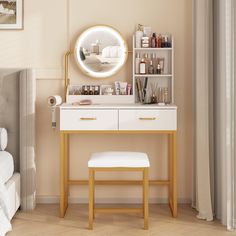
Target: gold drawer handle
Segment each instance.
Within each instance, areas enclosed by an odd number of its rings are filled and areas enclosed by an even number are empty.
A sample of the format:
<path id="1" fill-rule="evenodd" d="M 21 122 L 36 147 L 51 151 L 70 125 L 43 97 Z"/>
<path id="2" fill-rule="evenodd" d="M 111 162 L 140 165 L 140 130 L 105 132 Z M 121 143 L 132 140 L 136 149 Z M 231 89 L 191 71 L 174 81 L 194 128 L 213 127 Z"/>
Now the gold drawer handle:
<path id="1" fill-rule="evenodd" d="M 97 118 L 95 117 L 83 117 L 81 118 L 80 119 L 80 120 L 87 121 L 97 120 Z"/>
<path id="2" fill-rule="evenodd" d="M 140 117 L 139 120 L 156 120 L 156 117 Z"/>

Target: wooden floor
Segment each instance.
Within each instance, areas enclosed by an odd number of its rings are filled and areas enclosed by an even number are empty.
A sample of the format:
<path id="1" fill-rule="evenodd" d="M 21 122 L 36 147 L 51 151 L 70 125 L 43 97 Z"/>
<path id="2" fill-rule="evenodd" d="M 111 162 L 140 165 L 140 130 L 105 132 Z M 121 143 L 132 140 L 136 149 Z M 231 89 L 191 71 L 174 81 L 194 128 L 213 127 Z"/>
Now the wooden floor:
<path id="1" fill-rule="evenodd" d="M 66 217 L 62 219 L 58 217 L 59 209 L 59 205 L 38 205 L 36 209 L 30 213 L 19 212 L 12 221 L 13 225 L 13 231 L 7 234 L 7 236 L 88 236 L 119 236 L 150 236 L 213 236 L 236 235 L 236 232 L 227 232 L 225 228 L 217 221 L 211 222 L 207 222 L 196 219 L 196 212 L 188 205 L 179 205 L 179 216 L 175 219 L 171 217 L 169 209 L 167 205 L 150 205 L 149 227 L 148 231 L 143 230 L 143 220 L 139 214 L 97 214 L 94 223 L 94 230 L 92 231 L 87 230 L 88 208 L 86 205 L 70 205 L 67 212 Z"/>

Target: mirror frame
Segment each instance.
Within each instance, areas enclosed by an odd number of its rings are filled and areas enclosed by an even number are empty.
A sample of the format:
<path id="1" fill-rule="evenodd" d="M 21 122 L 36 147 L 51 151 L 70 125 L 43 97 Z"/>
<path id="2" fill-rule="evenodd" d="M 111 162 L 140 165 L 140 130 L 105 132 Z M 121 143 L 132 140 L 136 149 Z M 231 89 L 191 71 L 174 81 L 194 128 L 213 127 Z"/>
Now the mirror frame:
<path id="1" fill-rule="evenodd" d="M 128 47 L 127 43 L 121 33 L 113 27 L 108 25 L 96 25 L 89 27 L 82 32 L 77 39 L 75 44 L 74 51 L 74 55 L 76 63 L 82 72 L 86 75 L 93 78 L 106 78 L 110 77 L 114 75 L 120 71 L 127 61 L 128 55 Z M 114 67 L 115 68 L 110 71 L 108 72 L 102 72 L 104 73 L 98 72 L 93 72 L 84 66 L 82 65 L 82 61 L 80 58 L 78 50 L 80 50 L 81 42 L 82 39 L 84 38 L 91 32 L 97 28 L 104 28 L 119 37 L 120 44 L 124 51 L 124 55 L 120 64 L 121 65 Z M 118 68 L 116 69 L 115 69 L 116 67 Z"/>

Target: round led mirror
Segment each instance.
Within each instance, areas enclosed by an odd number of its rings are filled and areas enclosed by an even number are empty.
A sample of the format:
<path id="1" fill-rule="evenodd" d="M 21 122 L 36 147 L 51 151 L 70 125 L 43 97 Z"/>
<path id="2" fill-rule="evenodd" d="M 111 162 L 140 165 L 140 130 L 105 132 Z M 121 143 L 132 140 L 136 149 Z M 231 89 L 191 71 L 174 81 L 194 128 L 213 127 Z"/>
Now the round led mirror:
<path id="1" fill-rule="evenodd" d="M 127 45 L 125 41 L 119 32 L 113 28 L 109 26 L 94 26 L 84 31 L 79 37 L 76 42 L 75 49 L 75 58 L 77 63 L 80 68 L 86 75 L 97 78 L 102 78 L 109 77 L 115 74 L 125 63 L 127 59 L 128 50 Z"/>

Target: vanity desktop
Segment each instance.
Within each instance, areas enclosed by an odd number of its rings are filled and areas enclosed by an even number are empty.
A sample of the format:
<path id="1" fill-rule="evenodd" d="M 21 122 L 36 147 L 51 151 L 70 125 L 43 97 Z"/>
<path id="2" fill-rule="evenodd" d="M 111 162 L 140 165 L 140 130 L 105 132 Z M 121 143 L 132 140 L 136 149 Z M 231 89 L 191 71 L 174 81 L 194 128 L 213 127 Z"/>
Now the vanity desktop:
<path id="1" fill-rule="evenodd" d="M 143 48 L 137 47 L 137 39 L 133 37 L 133 50 L 129 51 L 126 42 L 118 31 L 111 27 L 102 25 L 90 27 L 81 34 L 76 43 L 74 51 L 70 51 L 65 54 L 65 102 L 60 107 L 60 145 L 61 149 L 60 164 L 61 175 L 60 180 L 60 216 L 64 218 L 68 204 L 69 187 L 72 185 L 84 185 L 88 184 L 88 180 L 75 180 L 70 178 L 69 169 L 70 164 L 69 149 L 69 137 L 72 135 L 94 134 L 147 134 L 168 135 L 168 178 L 165 180 L 154 179 L 149 181 L 150 185 L 165 185 L 169 190 L 169 204 L 173 217 L 177 216 L 176 144 L 177 124 L 177 107 L 174 103 L 174 67 L 173 63 L 174 53 L 174 49 L 173 38 L 169 37 L 170 42 L 166 48 L 151 48 L 147 47 Z M 123 82 L 118 87 L 119 81 L 115 81 L 113 85 L 107 86 L 99 85 L 95 81 L 93 85 L 75 85 L 69 84 L 68 75 L 68 70 L 69 58 L 73 56 L 82 72 L 88 76 L 98 79 L 109 77 L 118 72 L 126 62 L 129 52 L 133 58 L 133 77 L 132 82 L 129 86 L 131 90 L 128 93 L 128 83 Z M 140 74 L 136 67 L 137 65 L 137 57 L 141 55 L 153 61 L 151 65 L 159 68 L 158 74 L 148 74 L 148 69 L 146 74 Z M 101 181 L 96 181 L 96 185 L 107 185 L 114 184 L 121 185 L 122 183 L 118 181 L 103 180 Z M 137 181 L 127 180 L 125 184 L 127 185 L 137 184 Z M 126 89 L 120 89 L 126 85 Z M 160 66 L 162 62 L 162 69 Z"/>

